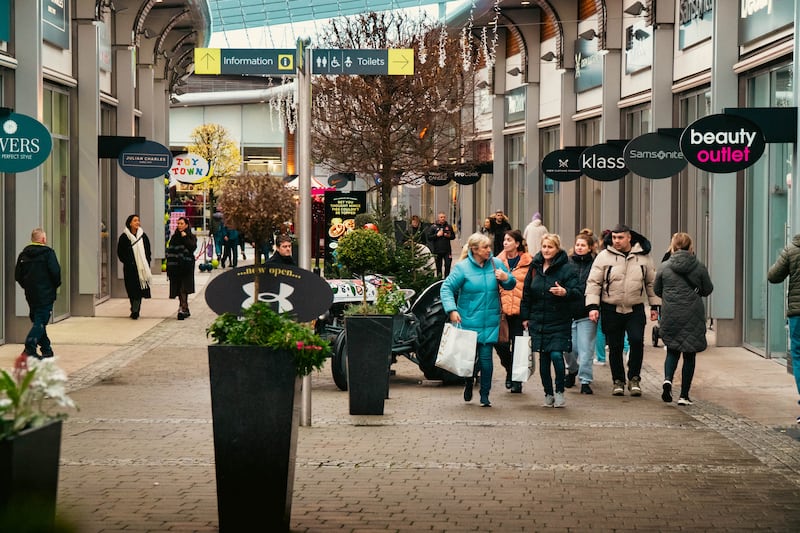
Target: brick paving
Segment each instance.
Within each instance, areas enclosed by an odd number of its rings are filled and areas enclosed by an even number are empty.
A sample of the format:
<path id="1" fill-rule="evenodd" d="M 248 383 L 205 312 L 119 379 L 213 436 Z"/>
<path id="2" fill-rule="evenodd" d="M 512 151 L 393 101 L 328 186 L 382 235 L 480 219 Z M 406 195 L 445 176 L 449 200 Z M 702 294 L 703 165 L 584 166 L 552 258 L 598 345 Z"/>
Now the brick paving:
<path id="1" fill-rule="evenodd" d="M 643 373 L 644 397 L 611 397 L 609 367 L 595 367 L 594 396 L 579 395 L 578 388 L 568 390 L 566 409 L 544 409 L 538 375 L 531 378 L 521 396 L 505 392 L 497 371 L 489 410 L 463 401 L 461 388 L 423 385 L 420 371 L 404 358 L 397 362 L 384 416 L 349 416 L 347 393 L 337 390 L 327 369 L 312 378 L 312 426 L 300 428 L 291 526 L 297 532 L 356 531 L 711 531 L 800 531 L 800 443 L 786 432 L 748 417 L 727 405 L 701 399 L 688 408 L 660 402 L 660 367 L 664 352 L 648 346 Z M 70 375 L 72 396 L 82 408 L 65 422 L 62 446 L 58 512 L 82 532 L 126 532 L 217 531 L 217 514 L 205 329 L 214 316 L 195 298 L 190 319 L 180 322 L 170 316 L 142 335 Z M 271 531 L 269 516 L 251 531 Z M 697 385 L 694 395 L 702 399 L 704 390 Z M 698 358 L 698 376 L 705 370 Z"/>

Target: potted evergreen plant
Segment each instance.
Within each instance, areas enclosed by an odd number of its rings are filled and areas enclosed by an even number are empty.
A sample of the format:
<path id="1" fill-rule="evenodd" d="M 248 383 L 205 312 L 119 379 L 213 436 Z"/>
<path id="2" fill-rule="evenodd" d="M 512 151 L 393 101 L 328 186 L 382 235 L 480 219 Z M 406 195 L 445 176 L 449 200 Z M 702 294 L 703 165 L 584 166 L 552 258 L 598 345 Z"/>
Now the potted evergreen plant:
<path id="1" fill-rule="evenodd" d="M 32 357 L 18 360 L 19 365 L 12 374 L 0 369 L 0 530 L 50 531 L 54 529 L 58 478 L 62 422 L 68 415 L 59 408 L 74 408 L 76 404 L 66 395 L 65 386 L 68 377 L 55 363 L 53 358 L 41 360 Z"/>
<path id="2" fill-rule="evenodd" d="M 220 531 L 249 531 L 257 524 L 264 529 L 289 531 L 299 415 L 299 404 L 295 407 L 295 401 L 299 396 L 300 378 L 322 367 L 330 352 L 330 346 L 310 328 L 272 310 L 267 303 L 257 302 L 244 310 L 242 317 L 227 313 L 220 315 L 206 331 L 217 343 L 208 347 L 210 376 L 219 523 Z"/>
<path id="3" fill-rule="evenodd" d="M 377 308 L 368 306 L 366 300 L 366 274 L 380 272 L 388 263 L 388 242 L 381 234 L 369 229 L 356 229 L 344 235 L 338 242 L 337 255 L 339 262 L 352 273 L 360 276 L 364 288 L 361 314 L 348 314 L 345 318 L 345 338 L 347 357 L 347 380 L 349 396 L 349 412 L 353 415 L 382 415 L 384 410 L 384 401 L 388 394 L 388 380 L 392 346 L 393 328 L 393 314 L 371 314 L 381 312 Z"/>

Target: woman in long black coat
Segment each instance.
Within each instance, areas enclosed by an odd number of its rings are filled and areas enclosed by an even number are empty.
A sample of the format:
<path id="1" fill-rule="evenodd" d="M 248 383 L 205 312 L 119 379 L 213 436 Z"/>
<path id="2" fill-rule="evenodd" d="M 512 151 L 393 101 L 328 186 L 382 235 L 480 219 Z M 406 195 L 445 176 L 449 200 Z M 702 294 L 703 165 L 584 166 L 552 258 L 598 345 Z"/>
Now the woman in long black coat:
<path id="1" fill-rule="evenodd" d="M 523 321 L 523 326 L 529 329 L 532 345 L 532 351 L 539 352 L 540 375 L 545 394 L 545 407 L 564 407 L 565 369 L 564 352 L 571 351 L 571 330 L 574 302 L 583 296 L 578 289 L 578 281 L 576 273 L 566 253 L 561 247 L 560 238 L 555 234 L 546 234 L 541 240 L 541 250 L 534 257 L 524 283 L 520 314 Z M 550 369 L 552 363 L 555 375 L 555 392 Z"/>
<path id="2" fill-rule="evenodd" d="M 178 219 L 176 229 L 168 242 L 166 254 L 167 264 L 167 274 L 170 284 L 169 299 L 179 297 L 179 308 L 177 319 L 182 320 L 190 316 L 188 305 L 188 295 L 195 292 L 194 275 L 195 258 L 194 254 L 197 244 L 196 236 L 193 234 L 186 218 L 182 217 Z"/>
<path id="3" fill-rule="evenodd" d="M 123 274 L 125 287 L 130 303 L 130 319 L 139 319 L 142 299 L 151 297 L 150 284 L 152 277 L 150 268 L 151 254 L 150 242 L 140 225 L 140 220 L 138 214 L 133 214 L 126 217 L 125 228 L 119 238 L 117 249 L 117 257 L 123 265 Z"/>
<path id="4" fill-rule="evenodd" d="M 671 242 L 669 259 L 662 264 L 657 273 L 654 284 L 654 291 L 662 300 L 659 334 L 662 338 L 667 349 L 662 397 L 663 402 L 672 402 L 672 381 L 682 352 L 683 355 L 682 379 L 678 405 L 692 405 L 689 393 L 695 369 L 696 353 L 706 349 L 706 315 L 702 297 L 708 296 L 714 289 L 706 267 L 694 256 L 692 239 L 687 233 L 675 233 Z"/>

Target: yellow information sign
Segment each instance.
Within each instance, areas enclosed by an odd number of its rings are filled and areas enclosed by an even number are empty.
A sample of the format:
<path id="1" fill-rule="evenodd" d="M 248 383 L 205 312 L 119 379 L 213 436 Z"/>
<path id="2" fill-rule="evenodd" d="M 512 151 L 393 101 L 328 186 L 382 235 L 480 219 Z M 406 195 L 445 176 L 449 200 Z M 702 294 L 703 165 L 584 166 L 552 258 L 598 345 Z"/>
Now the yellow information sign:
<path id="1" fill-rule="evenodd" d="M 194 74 L 218 75 L 221 74 L 221 66 L 222 62 L 221 57 L 221 49 L 217 48 L 195 48 L 194 53 Z"/>
<path id="2" fill-rule="evenodd" d="M 388 49 L 388 75 L 414 75 L 414 49 Z"/>

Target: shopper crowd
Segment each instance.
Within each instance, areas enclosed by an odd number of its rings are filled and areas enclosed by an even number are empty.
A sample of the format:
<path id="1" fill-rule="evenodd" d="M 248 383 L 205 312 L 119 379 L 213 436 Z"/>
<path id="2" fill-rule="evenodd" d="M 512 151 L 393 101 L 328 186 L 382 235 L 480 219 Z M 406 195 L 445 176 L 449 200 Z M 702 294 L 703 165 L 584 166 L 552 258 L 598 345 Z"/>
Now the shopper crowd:
<path id="1" fill-rule="evenodd" d="M 672 389 L 679 360 L 683 357 L 678 405 L 691 405 L 690 390 L 696 366 L 696 354 L 706 349 L 706 313 L 703 299 L 714 290 L 707 269 L 694 254 L 692 237 L 685 233 L 676 233 L 659 265 L 652 260 L 650 240 L 623 223 L 603 232 L 599 240 L 590 228 L 582 229 L 571 242 L 563 243 L 561 237 L 548 231 L 538 211 L 523 231 L 512 228 L 503 210 L 497 209 L 468 240 L 458 261 L 450 269 L 449 242 L 455 233 L 442 214 L 428 232 L 429 242 L 445 241 L 437 251 L 437 274 L 445 276 L 441 298 L 449 320 L 478 333 L 474 376 L 465 379 L 464 401 L 471 401 L 473 384 L 480 383 L 480 404 L 488 407 L 492 372 L 492 350 L 496 350 L 505 373 L 505 387 L 512 393 L 522 393 L 523 383 L 511 378 L 516 339 L 529 334 L 533 361 L 537 362 L 546 407 L 565 407 L 565 390 L 580 384 L 580 394 L 593 394 L 594 365 L 604 365 L 607 357 L 612 374 L 612 395 L 640 397 L 643 393 L 641 373 L 647 320 L 657 321 L 666 350 L 662 401 L 673 402 Z"/>

